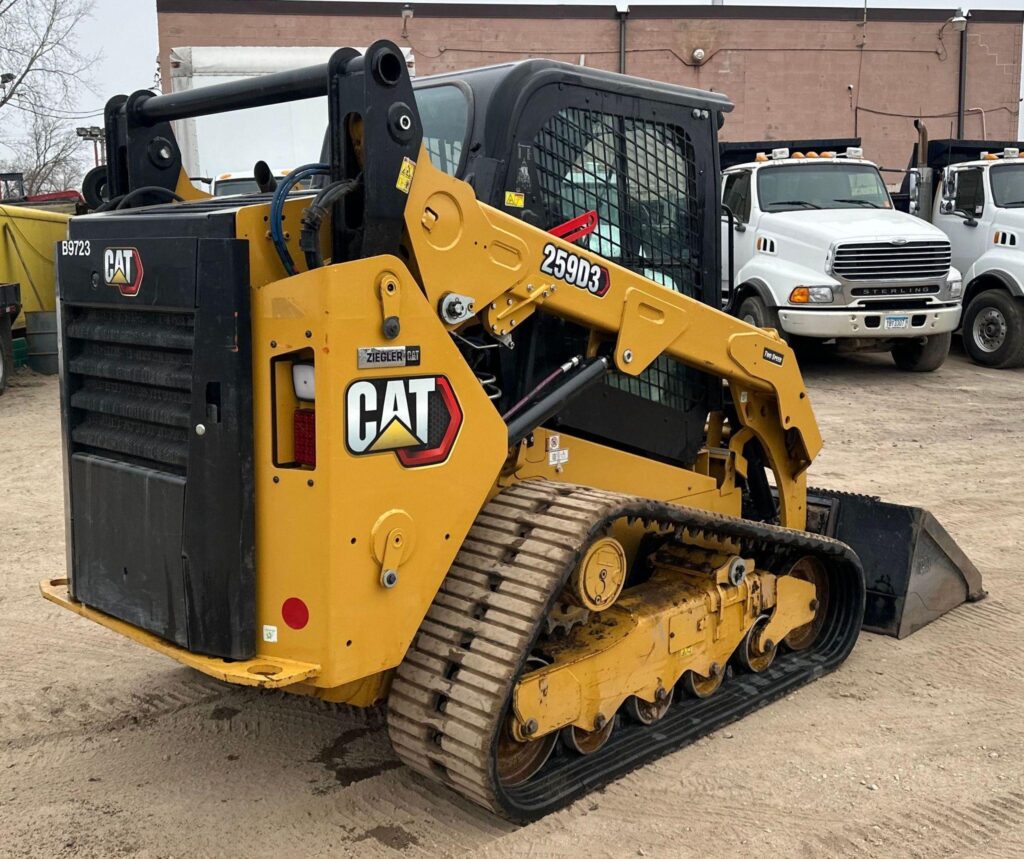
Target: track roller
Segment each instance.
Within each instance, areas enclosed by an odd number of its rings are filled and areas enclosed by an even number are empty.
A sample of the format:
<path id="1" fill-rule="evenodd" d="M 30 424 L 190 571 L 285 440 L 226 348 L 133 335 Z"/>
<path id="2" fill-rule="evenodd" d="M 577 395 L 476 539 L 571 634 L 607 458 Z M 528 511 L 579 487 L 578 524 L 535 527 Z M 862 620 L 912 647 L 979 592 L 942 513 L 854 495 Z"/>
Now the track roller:
<path id="1" fill-rule="evenodd" d="M 674 699 L 674 687 L 670 689 L 659 688 L 655 702 L 648 702 L 636 696 L 629 697 L 625 705 L 625 712 L 638 724 L 648 726 L 658 721 L 668 713 Z"/>
<path id="2" fill-rule="evenodd" d="M 601 727 L 596 727 L 590 732 L 571 725 L 564 728 L 559 732 L 563 743 L 568 750 L 580 755 L 587 755 L 595 753 L 606 745 L 611 738 L 617 722 L 617 716 L 613 716 L 611 719 L 607 719 Z"/>
<path id="3" fill-rule="evenodd" d="M 752 673 L 762 673 L 773 663 L 777 650 L 774 642 L 761 640 L 763 631 L 770 619 L 768 615 L 761 615 L 750 627 L 735 655 L 735 660 L 738 665 L 745 670 Z"/>
<path id="4" fill-rule="evenodd" d="M 683 689 L 689 696 L 700 699 L 710 698 L 721 686 L 725 677 L 725 668 L 715 663 L 711 669 L 711 674 L 705 677 L 688 670 L 681 679 L 680 683 Z"/>

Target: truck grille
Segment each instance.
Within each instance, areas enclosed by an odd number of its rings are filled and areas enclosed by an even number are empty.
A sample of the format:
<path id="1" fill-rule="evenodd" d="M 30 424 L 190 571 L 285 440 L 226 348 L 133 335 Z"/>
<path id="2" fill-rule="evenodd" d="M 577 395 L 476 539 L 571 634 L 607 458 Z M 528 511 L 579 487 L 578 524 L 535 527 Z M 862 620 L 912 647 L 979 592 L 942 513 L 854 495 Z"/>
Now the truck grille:
<path id="1" fill-rule="evenodd" d="M 945 279 L 951 263 L 951 253 L 950 242 L 943 240 L 911 241 L 901 245 L 884 242 L 845 243 L 837 247 L 832 270 L 837 277 L 850 281 Z"/>
<path id="2" fill-rule="evenodd" d="M 70 433 L 74 448 L 87 450 L 115 460 L 144 464 L 166 472 L 183 474 L 188 460 L 194 319 L 191 313 L 69 307 L 66 327 L 71 415 Z"/>

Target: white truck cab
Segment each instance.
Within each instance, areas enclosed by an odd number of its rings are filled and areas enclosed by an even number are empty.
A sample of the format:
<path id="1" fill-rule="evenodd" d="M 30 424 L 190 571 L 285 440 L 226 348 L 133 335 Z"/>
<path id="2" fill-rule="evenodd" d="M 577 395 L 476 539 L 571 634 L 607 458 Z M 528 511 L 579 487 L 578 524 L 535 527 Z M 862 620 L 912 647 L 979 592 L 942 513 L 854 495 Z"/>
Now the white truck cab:
<path id="1" fill-rule="evenodd" d="M 724 248 L 732 241 L 732 265 L 723 260 L 723 301 L 729 311 L 755 325 L 775 328 L 789 340 L 835 341 L 844 350 L 890 351 L 897 366 L 911 370 L 934 370 L 944 362 L 961 313 L 961 276 L 951 262 L 950 241 L 942 231 L 920 219 L 896 210 L 876 165 L 864 159 L 861 149 L 851 146 L 844 151 L 792 151 L 785 147 L 757 153 L 753 160 L 727 167 L 723 172 Z"/>
<path id="2" fill-rule="evenodd" d="M 247 171 L 224 172 L 219 174 L 209 182 L 211 194 L 216 197 L 251 194 L 259 193 L 259 182 L 253 170 Z M 275 180 L 279 180 L 287 176 L 289 171 L 285 170 L 273 170 L 273 176 Z"/>
<path id="3" fill-rule="evenodd" d="M 1002 368 L 1024 366 L 1024 162 L 1019 144 L 988 152 L 993 143 L 948 140 L 931 142 L 927 165 L 911 170 L 910 209 L 936 226 L 950 239 L 953 264 L 962 271 L 965 288 L 962 333 L 965 350 L 977 364 Z"/>

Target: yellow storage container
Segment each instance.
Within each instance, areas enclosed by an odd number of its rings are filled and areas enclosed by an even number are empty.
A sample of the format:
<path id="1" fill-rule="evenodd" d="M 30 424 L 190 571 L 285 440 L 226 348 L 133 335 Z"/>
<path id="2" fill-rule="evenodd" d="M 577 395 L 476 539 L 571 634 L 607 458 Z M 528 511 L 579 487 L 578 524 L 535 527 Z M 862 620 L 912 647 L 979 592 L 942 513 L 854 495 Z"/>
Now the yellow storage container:
<path id="1" fill-rule="evenodd" d="M 55 311 L 55 243 L 66 238 L 69 215 L 19 206 L 0 205 L 0 282 L 16 282 L 20 284 L 23 309 L 14 326 L 15 330 L 25 329 L 24 312 Z"/>

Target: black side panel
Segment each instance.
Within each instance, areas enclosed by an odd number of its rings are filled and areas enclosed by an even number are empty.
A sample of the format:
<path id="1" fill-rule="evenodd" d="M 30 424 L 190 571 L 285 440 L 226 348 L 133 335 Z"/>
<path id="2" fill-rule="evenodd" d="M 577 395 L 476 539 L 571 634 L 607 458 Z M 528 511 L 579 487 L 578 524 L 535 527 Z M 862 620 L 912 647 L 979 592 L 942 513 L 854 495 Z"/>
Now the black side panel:
<path id="1" fill-rule="evenodd" d="M 188 479 L 185 492 L 183 555 L 185 583 L 189 595 L 188 614 L 192 649 L 232 656 L 253 656 L 255 645 L 255 606 L 251 356 L 247 243 L 233 240 L 199 241 L 191 421 L 188 454 Z M 195 431 L 198 426 L 205 428 L 201 436 Z"/>
<path id="2" fill-rule="evenodd" d="M 72 223 L 75 254 L 59 257 L 64 435 L 69 467 L 71 590 L 76 599 L 201 654 L 246 659 L 255 653 L 251 372 L 248 259 L 246 242 L 231 239 L 139 238 L 135 219 L 117 218 L 123 228 L 117 239 L 99 238 L 110 231 L 91 228 L 107 218 Z M 126 276 L 110 284 L 116 264 L 126 268 Z"/>
<path id="3" fill-rule="evenodd" d="M 76 598 L 182 646 L 188 646 L 184 585 L 180 574 L 181 516 L 185 485 L 183 478 L 87 454 L 73 454 L 70 469 L 71 503 L 76 515 L 73 536 L 74 593 Z"/>

